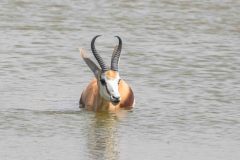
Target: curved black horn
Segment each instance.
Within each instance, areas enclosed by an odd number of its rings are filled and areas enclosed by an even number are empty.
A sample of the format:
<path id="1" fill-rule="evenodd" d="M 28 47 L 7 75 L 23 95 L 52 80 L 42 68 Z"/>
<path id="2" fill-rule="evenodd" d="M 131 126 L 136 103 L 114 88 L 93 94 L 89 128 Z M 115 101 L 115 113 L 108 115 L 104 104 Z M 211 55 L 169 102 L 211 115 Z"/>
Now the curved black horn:
<path id="1" fill-rule="evenodd" d="M 111 61 L 111 69 L 115 71 L 118 71 L 118 64 L 121 52 L 122 46 L 122 41 L 120 37 L 118 36 L 114 36 L 118 38 L 119 42 L 118 47 L 114 49 L 114 50 Z"/>
<path id="2" fill-rule="evenodd" d="M 102 58 L 97 52 L 94 44 L 97 37 L 101 36 L 102 35 L 98 35 L 94 37 L 91 42 L 91 49 L 94 56 L 98 62 L 100 66 L 101 67 L 103 72 L 107 71 L 108 70 L 107 67 L 104 62 Z"/>

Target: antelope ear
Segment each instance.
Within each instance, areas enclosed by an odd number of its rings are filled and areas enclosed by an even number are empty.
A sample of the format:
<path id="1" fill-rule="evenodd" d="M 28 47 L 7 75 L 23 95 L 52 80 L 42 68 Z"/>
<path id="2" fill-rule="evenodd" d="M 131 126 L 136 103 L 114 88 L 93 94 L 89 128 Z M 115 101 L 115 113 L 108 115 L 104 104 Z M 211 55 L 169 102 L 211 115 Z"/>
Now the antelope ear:
<path id="1" fill-rule="evenodd" d="M 98 74 L 99 74 L 101 70 L 90 58 L 86 56 L 86 51 L 85 50 L 81 48 L 82 49 L 79 49 L 81 56 L 85 62 L 94 74 L 96 78 L 98 78 Z"/>

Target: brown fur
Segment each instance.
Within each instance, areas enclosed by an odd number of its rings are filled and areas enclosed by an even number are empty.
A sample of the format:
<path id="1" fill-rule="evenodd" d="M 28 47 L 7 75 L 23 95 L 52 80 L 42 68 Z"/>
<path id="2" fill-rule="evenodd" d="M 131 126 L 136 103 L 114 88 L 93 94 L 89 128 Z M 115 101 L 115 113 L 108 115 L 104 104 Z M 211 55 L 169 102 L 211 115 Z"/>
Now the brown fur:
<path id="1" fill-rule="evenodd" d="M 134 96 L 132 91 L 128 84 L 123 80 L 120 81 L 119 86 L 119 92 L 121 97 L 121 101 L 117 104 L 115 105 L 111 103 L 111 102 L 104 99 L 100 96 L 99 91 L 98 83 L 97 79 L 93 79 L 87 87 L 83 92 L 80 99 L 80 107 L 83 107 L 91 111 L 116 111 L 120 109 L 121 108 L 126 109 L 130 109 L 133 107 L 134 103 Z M 110 78 L 114 78 L 114 75 L 116 78 L 116 74 L 115 71 L 109 71 L 111 72 L 106 72 Z"/>
<path id="2" fill-rule="evenodd" d="M 110 70 L 105 73 L 105 74 L 108 79 L 112 79 L 116 78 L 117 74 L 117 72 L 112 70 Z"/>

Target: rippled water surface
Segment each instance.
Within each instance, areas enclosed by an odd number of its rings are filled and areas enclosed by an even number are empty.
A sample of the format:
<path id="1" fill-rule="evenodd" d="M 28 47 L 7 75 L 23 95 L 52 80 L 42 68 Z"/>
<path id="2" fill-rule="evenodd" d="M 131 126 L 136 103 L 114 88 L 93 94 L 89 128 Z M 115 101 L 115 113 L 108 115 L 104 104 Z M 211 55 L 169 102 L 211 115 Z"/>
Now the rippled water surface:
<path id="1" fill-rule="evenodd" d="M 154 160 L 158 159 L 175 160 L 236 160 L 240 159 L 240 55 L 240 2 L 228 0 L 194 1 L 157 1 L 152 0 L 140 1 L 119 1 L 101 0 L 96 2 L 72 0 L 1 0 L 0 5 L 0 134 L 0 160 L 54 160 L 101 159 L 118 160 L 135 159 Z M 79 55 L 78 47 L 84 47 L 90 56 L 90 40 L 97 34 L 105 35 L 97 40 L 96 45 L 104 59 L 110 63 L 111 52 L 118 41 L 112 36 L 119 35 L 123 40 L 123 48 L 120 66 L 120 74 L 133 88 L 136 99 L 135 108 L 130 112 L 125 111 L 115 114 L 97 113 L 87 112 L 78 108 L 78 102 L 81 92 L 93 76 Z"/>

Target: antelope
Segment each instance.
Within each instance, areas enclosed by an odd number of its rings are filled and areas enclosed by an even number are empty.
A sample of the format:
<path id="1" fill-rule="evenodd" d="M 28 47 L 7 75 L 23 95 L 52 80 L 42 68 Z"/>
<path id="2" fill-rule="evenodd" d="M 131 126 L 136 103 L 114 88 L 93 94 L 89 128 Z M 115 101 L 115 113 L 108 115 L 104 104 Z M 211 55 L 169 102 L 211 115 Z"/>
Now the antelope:
<path id="1" fill-rule="evenodd" d="M 95 77 L 88 85 L 81 95 L 79 103 L 79 108 L 85 108 L 90 111 L 116 111 L 122 108 L 128 110 L 133 108 L 134 102 L 134 95 L 132 90 L 130 86 L 124 80 L 120 78 L 118 66 L 119 66 L 119 61 L 122 48 L 122 41 L 120 37 L 115 35 L 118 39 L 118 45 L 114 49 L 111 60 L 111 68 L 106 65 L 102 58 L 97 51 L 94 44 L 96 39 L 102 35 L 97 35 L 92 39 L 91 44 L 91 48 L 92 52 L 100 67 L 93 62 L 90 58 L 86 56 L 86 52 L 84 49 L 80 49 L 81 56 L 87 65 L 93 73 Z"/>

